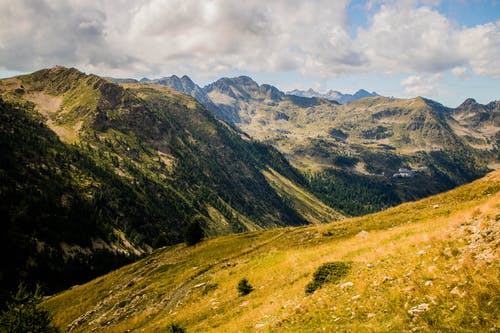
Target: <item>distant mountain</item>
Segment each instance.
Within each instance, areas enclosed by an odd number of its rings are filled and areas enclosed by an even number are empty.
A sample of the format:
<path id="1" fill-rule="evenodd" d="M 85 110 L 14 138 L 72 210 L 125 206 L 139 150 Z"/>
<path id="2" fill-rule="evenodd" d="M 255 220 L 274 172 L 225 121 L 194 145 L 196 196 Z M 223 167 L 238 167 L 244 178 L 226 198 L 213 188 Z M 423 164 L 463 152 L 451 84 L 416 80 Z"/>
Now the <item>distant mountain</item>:
<path id="1" fill-rule="evenodd" d="M 341 215 L 308 192 L 306 179 L 273 147 L 257 142 L 219 121 L 191 96 L 156 84 L 135 82 L 118 85 L 94 75 L 87 75 L 75 69 L 56 67 L 22 76 L 0 80 L 0 140 L 1 164 L 0 211 L 2 219 L 2 254 L 12 253 L 16 260 L 2 260 L 5 264 L 0 277 L 0 290 L 16 284 L 21 279 L 32 281 L 40 280 L 52 291 L 83 281 L 161 246 L 182 242 L 184 230 L 192 222 L 200 224 L 206 235 L 211 236 L 272 227 L 324 222 L 339 219 Z M 186 77 L 163 81 L 196 93 L 197 87 Z"/>
<path id="2" fill-rule="evenodd" d="M 459 106 L 451 111 L 454 122 L 450 123 L 455 132 L 472 146 L 480 150 L 493 149 L 500 150 L 500 101 L 491 102 L 485 105 L 479 104 L 475 100 L 470 98 L 465 101 Z"/>
<path id="3" fill-rule="evenodd" d="M 177 75 L 173 75 L 169 77 L 165 77 L 158 79 L 154 79 L 142 78 L 141 80 L 129 79 L 107 78 L 113 82 L 121 84 L 122 83 L 153 83 L 169 87 L 179 91 L 190 95 L 196 99 L 201 103 L 213 114 L 220 119 L 224 119 L 220 109 L 207 97 L 205 91 L 199 86 L 195 83 L 186 75 L 183 75 L 180 79 Z"/>
<path id="4" fill-rule="evenodd" d="M 297 89 L 287 92 L 287 94 L 292 95 L 303 97 L 316 97 L 323 98 L 339 102 L 340 104 L 344 104 L 363 98 L 380 96 L 374 92 L 370 93 L 363 89 L 358 90 L 355 94 L 342 94 L 341 92 L 337 91 L 330 90 L 325 93 L 321 93 L 317 92 L 310 88 L 311 89 L 305 90 L 297 90 Z"/>
<path id="5" fill-rule="evenodd" d="M 233 78 L 222 78 L 202 88 L 205 100 L 210 100 L 213 112 L 217 118 L 224 120 L 255 138 L 273 145 L 289 159 L 294 166 L 306 172 L 313 172 L 310 181 L 310 188 L 332 206 L 349 215 L 366 213 L 408 200 L 412 200 L 443 191 L 486 174 L 488 165 L 494 166 L 499 163 L 499 128 L 496 116 L 496 102 L 483 106 L 476 105 L 470 101 L 458 109 L 450 109 L 436 102 L 424 98 L 404 99 L 387 98 L 362 90 L 353 95 L 344 95 L 344 101 L 351 101 L 342 105 L 323 96 L 313 97 L 316 93 L 311 89 L 297 95 L 283 93 L 276 88 L 265 84 L 260 85 L 246 75 Z M 330 91 L 329 96 L 334 97 L 338 92 Z"/>

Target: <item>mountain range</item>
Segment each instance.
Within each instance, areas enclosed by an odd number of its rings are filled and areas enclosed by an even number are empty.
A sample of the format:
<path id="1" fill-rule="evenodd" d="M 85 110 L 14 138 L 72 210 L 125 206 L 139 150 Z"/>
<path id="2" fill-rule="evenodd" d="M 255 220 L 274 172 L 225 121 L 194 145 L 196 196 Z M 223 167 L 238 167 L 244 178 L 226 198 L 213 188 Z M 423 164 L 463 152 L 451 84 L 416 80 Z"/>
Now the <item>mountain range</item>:
<path id="1" fill-rule="evenodd" d="M 223 78 L 201 89 L 186 76 L 165 78 L 158 80 L 106 79 L 70 68 L 57 66 L 26 75 L 0 80 L 0 140 L 1 164 L 0 211 L 3 223 L 2 255 L 7 256 L 0 280 L 1 291 L 11 290 L 18 281 L 41 282 L 51 292 L 81 283 L 160 248 L 182 242 L 191 225 L 197 224 L 208 237 L 280 227 L 323 223 L 373 212 L 450 189 L 483 176 L 499 163 L 499 101 L 482 105 L 470 99 L 454 110 L 426 98 L 398 99 L 379 96 L 363 98 L 344 105 L 324 98 L 289 95 L 270 85 L 259 85 L 249 77 Z"/>
<path id="2" fill-rule="evenodd" d="M 368 97 L 373 97 L 380 96 L 375 92 L 371 93 L 363 89 L 358 90 L 355 94 L 344 94 L 338 91 L 330 90 L 325 93 L 320 93 L 310 88 L 307 90 L 301 90 L 295 89 L 286 93 L 292 95 L 303 97 L 317 97 L 335 101 L 339 102 L 340 104 L 344 104 L 360 99 Z"/>
<path id="3" fill-rule="evenodd" d="M 500 132 L 500 103 L 496 101 L 483 106 L 470 98 L 454 110 L 426 98 L 402 99 L 374 96 L 356 100 L 344 105 L 324 98 L 314 97 L 304 97 L 283 93 L 275 87 L 265 84 L 260 85 L 248 77 L 222 78 L 202 88 L 198 87 L 187 77 L 172 80 L 165 78 L 154 82 L 161 84 L 170 84 L 176 80 L 176 88 L 191 87 L 183 91 L 191 95 L 203 93 L 199 100 L 205 102 L 207 108 L 218 118 L 231 124 L 252 137 L 272 145 L 285 155 L 294 166 L 308 174 L 313 191 L 332 206 L 349 215 L 366 213 L 408 200 L 412 200 L 443 191 L 485 175 L 489 167 L 495 167 L 499 164 Z M 362 193 L 375 188 L 386 194 L 383 199 L 372 193 L 364 198 Z M 365 207 L 352 207 L 352 197 L 361 197 Z M 353 184 L 359 189 L 352 193 Z"/>

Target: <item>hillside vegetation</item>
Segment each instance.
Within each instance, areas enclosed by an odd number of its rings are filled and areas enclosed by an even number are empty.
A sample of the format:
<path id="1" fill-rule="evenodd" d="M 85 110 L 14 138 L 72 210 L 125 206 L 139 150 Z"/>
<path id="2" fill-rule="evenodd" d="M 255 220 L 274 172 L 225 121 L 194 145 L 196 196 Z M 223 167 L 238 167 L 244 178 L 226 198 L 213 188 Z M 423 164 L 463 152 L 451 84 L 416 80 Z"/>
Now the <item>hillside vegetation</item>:
<path id="1" fill-rule="evenodd" d="M 0 211 L 2 215 L 2 255 L 13 254 L 15 260 L 9 260 L 0 277 L 0 293 L 15 287 L 18 281 L 41 282 L 50 291 L 60 290 L 76 283 L 80 283 L 162 246 L 184 242 L 184 232 L 190 223 L 199 223 L 206 237 L 272 227 L 324 222 L 343 217 L 331 208 L 318 204 L 296 205 L 295 195 L 306 196 L 314 203 L 319 201 L 304 189 L 305 178 L 274 148 L 255 141 L 216 119 L 194 98 L 169 88 L 145 83 L 118 85 L 94 75 L 87 75 L 75 69 L 55 67 L 23 76 L 0 80 L 0 149 L 2 153 L 0 168 Z M 264 175 L 268 170 L 291 186 L 279 190 Z"/>
<path id="2" fill-rule="evenodd" d="M 479 180 L 446 193 L 392 208 L 382 212 L 329 224 L 290 228 L 278 228 L 210 239 L 191 247 L 178 245 L 161 249 L 133 264 L 49 298 L 43 304 L 54 313 L 56 325 L 74 332 L 124 332 L 129 331 L 162 332 L 169 327 L 182 327 L 188 332 L 339 332 L 355 331 L 378 332 L 434 332 L 438 331 L 483 332 L 500 330 L 500 288 L 498 259 L 500 206 L 500 171 L 496 171 Z"/>

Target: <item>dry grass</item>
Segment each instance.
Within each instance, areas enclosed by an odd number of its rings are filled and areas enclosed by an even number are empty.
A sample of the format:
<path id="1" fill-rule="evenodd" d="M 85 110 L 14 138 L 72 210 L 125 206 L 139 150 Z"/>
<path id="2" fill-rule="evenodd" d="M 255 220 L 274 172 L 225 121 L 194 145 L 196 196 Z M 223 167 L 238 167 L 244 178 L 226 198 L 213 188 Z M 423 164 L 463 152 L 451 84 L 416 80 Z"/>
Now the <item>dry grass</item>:
<path id="1" fill-rule="evenodd" d="M 270 168 L 266 171 L 261 171 L 273 188 L 287 201 L 289 201 L 292 207 L 308 221 L 314 224 L 335 221 L 344 218 L 344 216 L 325 204 L 313 195 L 281 175 L 276 171 Z"/>
<path id="2" fill-rule="evenodd" d="M 479 332 L 499 329 L 500 288 L 498 258 L 500 206 L 500 172 L 494 172 L 483 179 L 450 192 L 367 216 L 326 225 L 268 230 L 211 239 L 190 248 L 180 245 L 163 249 L 142 260 L 93 281 L 50 298 L 45 305 L 55 313 L 56 323 L 65 329 L 71 324 L 74 332 L 102 331 L 107 333 L 132 331 L 161 332 L 172 322 L 178 323 L 190 332 L 330 332 L 364 331 L 368 332 L 445 331 Z M 318 267 L 324 263 L 335 261 L 353 262 L 350 272 L 337 284 L 326 284 L 310 296 L 305 294 L 305 287 Z M 237 283 L 245 277 L 256 290 L 243 297 L 238 296 Z"/>

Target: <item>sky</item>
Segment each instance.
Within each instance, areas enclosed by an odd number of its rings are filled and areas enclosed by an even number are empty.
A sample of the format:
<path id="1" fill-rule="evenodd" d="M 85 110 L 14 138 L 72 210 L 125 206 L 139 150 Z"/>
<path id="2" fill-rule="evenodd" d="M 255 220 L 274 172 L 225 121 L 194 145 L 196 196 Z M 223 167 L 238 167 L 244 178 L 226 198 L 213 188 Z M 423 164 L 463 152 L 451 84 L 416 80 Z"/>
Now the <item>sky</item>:
<path id="1" fill-rule="evenodd" d="M 0 77 L 7 77 L 59 65 L 74 67 L 85 72 L 105 76 L 139 78 L 156 78 L 173 75 L 187 75 L 202 86 L 221 77 L 248 75 L 260 83 L 273 84 L 283 91 L 312 88 L 323 93 L 331 89 L 350 94 L 361 88 L 387 96 L 402 97 L 424 96 L 454 108 L 470 96 L 483 104 L 500 98 L 500 0 L 272 0 L 100 0 L 0 0 Z"/>

